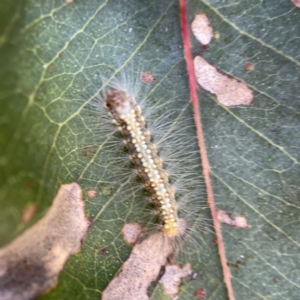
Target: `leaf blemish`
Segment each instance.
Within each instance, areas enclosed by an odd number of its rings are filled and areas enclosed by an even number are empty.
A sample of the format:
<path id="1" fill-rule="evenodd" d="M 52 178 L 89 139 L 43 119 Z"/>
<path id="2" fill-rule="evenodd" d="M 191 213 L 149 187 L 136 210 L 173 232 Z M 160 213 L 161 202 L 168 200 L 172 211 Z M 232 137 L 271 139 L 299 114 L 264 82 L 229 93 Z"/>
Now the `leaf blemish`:
<path id="1" fill-rule="evenodd" d="M 105 255 L 109 253 L 109 251 L 105 248 L 103 248 L 99 251 L 104 255 Z"/>
<path id="2" fill-rule="evenodd" d="M 192 23 L 191 28 L 193 32 L 193 33 L 197 39 L 201 44 L 205 45 L 209 44 L 213 36 L 213 31 L 212 27 L 211 27 L 207 16 L 205 15 L 207 14 L 200 14 L 196 15 L 194 20 Z"/>
<path id="3" fill-rule="evenodd" d="M 112 192 L 110 187 L 108 186 L 103 186 L 101 190 L 101 192 L 105 195 L 111 195 L 111 191 Z"/>
<path id="4" fill-rule="evenodd" d="M 249 227 L 247 220 L 244 216 L 239 215 L 233 218 L 225 211 L 223 210 L 219 210 L 217 213 L 217 215 L 218 221 L 224 224 L 238 228 L 245 228 Z"/>
<path id="5" fill-rule="evenodd" d="M 205 299 L 206 297 L 206 292 L 204 288 L 200 288 L 196 290 L 194 294 L 194 296 L 198 299 Z"/>
<path id="6" fill-rule="evenodd" d="M 294 5 L 299 8 L 300 8 L 300 0 L 291 0 Z"/>
<path id="7" fill-rule="evenodd" d="M 193 272 L 191 269 L 190 264 L 186 264 L 182 269 L 178 266 L 176 265 L 166 266 L 164 276 L 160 279 L 160 283 L 164 286 L 165 293 L 173 298 L 178 294 L 180 283 L 181 285 L 181 279 L 185 277 L 190 276 Z"/>
<path id="8" fill-rule="evenodd" d="M 246 62 L 245 65 L 246 70 L 251 71 L 254 69 L 254 65 L 250 62 Z"/>
<path id="9" fill-rule="evenodd" d="M 154 83 L 156 80 L 155 76 L 150 72 L 143 72 L 141 76 L 141 78 L 142 82 L 147 83 Z"/>
<path id="10" fill-rule="evenodd" d="M 142 228 L 139 224 L 135 223 L 125 223 L 123 227 L 121 231 L 121 232 L 124 236 L 124 239 L 127 244 L 132 245 L 135 243 L 136 243 L 142 232 Z"/>
<path id="11" fill-rule="evenodd" d="M 87 196 L 90 198 L 95 198 L 97 194 L 97 191 L 94 189 L 88 189 L 87 192 Z"/>
<path id="12" fill-rule="evenodd" d="M 112 280 L 102 294 L 102 300 L 136 299 L 145 300 L 149 299 L 147 292 L 148 288 L 157 277 L 160 272 L 162 266 L 166 265 L 168 256 L 173 252 L 173 248 L 170 239 L 166 239 L 161 233 L 156 233 L 134 246 L 129 258 L 123 263 L 122 270 L 117 277 Z"/>
<path id="13" fill-rule="evenodd" d="M 89 223 L 84 214 L 84 206 L 81 189 L 77 183 L 62 185 L 59 190 L 48 213 L 36 224 L 21 235 L 8 245 L 0 249 L 0 297 L 2 300 L 15 299 L 33 299 L 56 285 L 58 276 L 70 255 L 79 251 L 81 247 L 81 242 L 86 235 Z"/>
<path id="14" fill-rule="evenodd" d="M 238 269 L 245 265 L 245 262 L 238 260 L 237 261 L 233 263 L 229 262 L 228 261 L 228 265 L 231 269 L 232 268 Z"/>
<path id="15" fill-rule="evenodd" d="M 86 147 L 82 150 L 82 154 L 83 156 L 92 157 L 96 152 L 97 151 L 95 147 Z"/>
<path id="16" fill-rule="evenodd" d="M 26 224 L 27 223 L 30 221 L 31 221 L 35 214 L 37 209 L 37 204 L 33 203 L 29 203 L 25 208 L 22 214 L 22 223 Z"/>
<path id="17" fill-rule="evenodd" d="M 220 73 L 215 67 L 211 65 L 204 59 L 200 56 L 194 57 L 194 67 L 197 81 L 201 87 L 210 92 L 216 95 L 217 99 L 219 103 L 225 106 L 250 105 L 253 101 L 253 92 L 249 89 L 245 83 L 239 82 L 235 78 L 230 78 Z"/>

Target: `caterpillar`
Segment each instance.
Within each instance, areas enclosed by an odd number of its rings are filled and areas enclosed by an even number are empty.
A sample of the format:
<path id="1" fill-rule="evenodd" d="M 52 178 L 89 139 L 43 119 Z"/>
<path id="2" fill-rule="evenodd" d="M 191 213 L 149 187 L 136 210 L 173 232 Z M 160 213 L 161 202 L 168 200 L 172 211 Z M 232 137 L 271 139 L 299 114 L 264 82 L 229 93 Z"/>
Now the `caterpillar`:
<path id="1" fill-rule="evenodd" d="M 192 108 L 188 100 L 188 95 L 180 95 L 170 98 L 170 90 L 165 96 L 162 92 L 165 83 L 163 77 L 159 79 L 159 74 L 154 74 L 159 80 L 145 83 L 145 72 L 137 71 L 137 76 L 132 76 L 132 70 L 127 71 L 120 67 L 115 69 L 114 73 L 109 77 L 101 78 L 102 85 L 96 96 L 90 103 L 93 107 L 93 111 L 99 118 L 92 121 L 98 124 L 96 137 L 100 146 L 98 152 L 103 151 L 102 155 L 95 154 L 95 160 L 99 157 L 98 166 L 102 166 L 103 174 L 100 178 L 110 186 L 114 187 L 113 192 L 108 199 L 112 209 L 116 208 L 116 218 L 119 214 L 120 207 L 127 207 L 126 223 L 142 226 L 141 235 L 137 240 L 132 252 L 127 261 L 123 266 L 123 270 L 109 285 L 106 291 L 111 291 L 116 297 L 109 294 L 102 299 L 120 299 L 120 294 L 127 299 L 137 299 L 131 295 L 126 298 L 124 290 L 132 291 L 138 277 L 146 287 L 150 282 L 159 278 L 159 268 L 165 265 L 169 267 L 176 261 L 179 265 L 190 264 L 194 271 L 198 271 L 200 262 L 195 260 L 195 256 L 202 252 L 207 245 L 209 235 L 204 238 L 203 234 L 209 230 L 207 220 L 203 216 L 207 211 L 206 197 L 202 193 L 205 189 L 201 169 L 201 163 L 194 121 L 191 117 Z M 150 276 L 149 272 L 153 271 L 154 266 L 158 267 L 154 273 Z M 107 248 L 109 244 L 103 244 L 102 248 Z M 149 201 L 144 201 L 145 193 Z M 153 73 L 147 72 L 147 77 Z M 132 283 L 128 282 L 132 277 Z M 101 208 L 102 216 L 105 217 Z M 99 217 L 99 212 L 95 218 Z"/>
<path id="2" fill-rule="evenodd" d="M 164 237 L 171 239 L 175 249 L 182 242 L 183 238 L 190 240 L 194 243 L 195 236 L 198 240 L 200 230 L 206 222 L 200 215 L 207 206 L 201 198 L 204 187 L 201 171 L 201 165 L 193 120 L 184 117 L 191 107 L 188 101 L 179 111 L 168 107 L 170 101 L 151 101 L 140 91 L 147 85 L 143 79 L 145 72 L 138 72 L 138 77 L 131 81 L 123 70 L 120 75 L 110 80 L 102 78 L 103 85 L 102 89 L 93 105 L 101 116 L 102 130 L 112 137 L 111 144 L 119 143 L 121 137 L 129 154 L 128 164 L 130 160 L 135 167 L 134 173 L 141 179 L 141 183 L 136 183 L 137 189 L 142 188 L 147 191 L 157 221 L 154 225 L 155 231 L 160 231 Z M 126 155 L 115 158 L 121 168 L 126 164 Z M 126 181 L 126 175 L 132 174 L 132 170 L 127 171 L 120 181 Z M 147 78 L 152 74 L 147 72 Z M 156 81 L 152 79 L 151 84 Z M 113 148 L 111 153 L 117 149 Z M 153 212 L 148 215 L 153 216 Z"/>
<path id="3" fill-rule="evenodd" d="M 130 153 L 131 160 L 136 167 L 138 175 L 142 180 L 144 188 L 148 191 L 150 199 L 153 204 L 160 221 L 161 232 L 168 237 L 175 237 L 182 234 L 182 225 L 184 221 L 179 219 L 178 214 L 178 206 L 175 200 L 175 192 L 169 181 L 168 173 L 163 168 L 162 160 L 158 155 L 157 148 L 151 141 L 151 137 L 150 133 L 145 126 L 145 120 L 141 113 L 141 108 L 136 103 L 135 99 L 125 90 L 111 89 L 105 95 L 105 104 L 107 108 L 123 135 L 128 149 Z"/>

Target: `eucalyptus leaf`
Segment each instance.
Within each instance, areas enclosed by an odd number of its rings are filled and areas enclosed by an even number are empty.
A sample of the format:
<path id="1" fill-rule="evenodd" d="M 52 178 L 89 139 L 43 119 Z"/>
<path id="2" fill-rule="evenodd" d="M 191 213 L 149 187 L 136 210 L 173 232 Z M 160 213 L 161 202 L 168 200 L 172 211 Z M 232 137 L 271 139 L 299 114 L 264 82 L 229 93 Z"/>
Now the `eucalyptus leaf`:
<path id="1" fill-rule="evenodd" d="M 88 105 L 100 92 L 103 78 L 112 78 L 124 70 L 149 70 L 157 80 L 146 91 L 149 101 L 167 102 L 177 115 L 182 112 L 187 123 L 193 122 L 193 111 L 189 101 L 189 88 L 180 27 L 180 9 L 178 1 L 107 1 L 94 0 L 66 2 L 56 0 L 42 1 L 13 1 L 3 0 L 0 4 L 0 239 L 0 246 L 7 244 L 41 218 L 51 205 L 61 183 L 79 182 L 84 194 L 86 215 L 93 223 L 80 251 L 68 260 L 55 288 L 40 299 L 99 299 L 101 292 L 118 273 L 132 248 L 126 244 L 120 231 L 125 222 L 136 222 L 144 224 L 142 209 L 135 204 L 141 195 L 131 187 L 129 178 L 120 179 L 114 161 L 118 153 L 101 151 L 107 137 L 97 135 L 97 124 L 101 125 L 101 118 Z M 299 159 L 300 123 L 299 119 L 300 39 L 299 10 L 289 1 L 218 1 L 192 0 L 187 2 L 189 27 L 196 13 L 207 14 L 215 36 L 206 48 L 192 37 L 194 55 L 201 55 L 222 73 L 246 83 L 255 94 L 252 106 L 225 107 L 218 104 L 216 97 L 200 88 L 199 92 L 201 121 L 210 165 L 214 195 L 217 206 L 234 216 L 239 215 L 246 217 L 250 228 L 242 229 L 222 225 L 222 235 L 236 299 L 298 299 L 300 284 L 299 241 Z M 196 299 L 195 292 L 204 287 L 207 299 L 228 299 L 215 237 L 212 232 L 207 232 L 190 260 L 192 267 L 200 276 L 195 280 L 185 279 L 179 293 L 179 299 Z M 37 212 L 28 224 L 21 223 L 22 213 L 29 203 L 37 204 Z M 169 299 L 159 284 L 151 288 L 151 299 Z M 86 192 L 94 188 L 98 195 L 92 199 Z M 123 201 L 122 188 L 126 189 L 128 200 Z M 190 131 L 191 139 L 197 133 Z"/>

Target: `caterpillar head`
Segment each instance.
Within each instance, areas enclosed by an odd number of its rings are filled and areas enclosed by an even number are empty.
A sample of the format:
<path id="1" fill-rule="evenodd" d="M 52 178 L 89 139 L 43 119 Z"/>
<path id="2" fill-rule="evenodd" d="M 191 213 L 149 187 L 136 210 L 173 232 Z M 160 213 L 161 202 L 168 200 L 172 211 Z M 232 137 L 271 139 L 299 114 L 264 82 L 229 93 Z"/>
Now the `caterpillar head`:
<path id="1" fill-rule="evenodd" d="M 134 107 L 135 102 L 133 98 L 126 92 L 121 90 L 115 89 L 110 89 L 105 95 L 105 99 L 106 107 L 112 114 L 115 117 L 123 119 L 128 116 L 129 116 L 132 111 Z"/>

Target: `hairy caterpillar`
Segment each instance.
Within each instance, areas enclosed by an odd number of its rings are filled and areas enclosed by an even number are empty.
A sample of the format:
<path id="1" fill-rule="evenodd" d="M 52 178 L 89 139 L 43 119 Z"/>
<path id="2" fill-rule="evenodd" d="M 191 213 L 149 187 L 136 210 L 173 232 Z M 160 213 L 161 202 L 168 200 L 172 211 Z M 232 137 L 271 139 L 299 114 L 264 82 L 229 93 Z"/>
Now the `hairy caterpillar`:
<path id="1" fill-rule="evenodd" d="M 142 102 L 140 98 L 143 75 L 139 74 L 137 79 L 133 80 L 129 86 L 126 74 L 121 73 L 121 80 L 118 78 L 111 81 L 103 79 L 104 85 L 102 92 L 93 105 L 97 107 L 99 114 L 115 126 L 106 129 L 110 134 L 118 129 L 129 153 L 129 157 L 136 169 L 135 173 L 141 178 L 143 188 L 147 191 L 155 212 L 158 222 L 154 226 L 167 238 L 171 238 L 177 245 L 181 243 L 183 237 L 199 237 L 199 223 L 202 224 L 203 219 L 198 215 L 203 208 L 201 201 L 202 181 L 199 165 L 200 160 L 195 136 L 191 138 L 191 131 L 194 135 L 194 125 L 192 120 L 187 120 L 184 116 L 189 107 L 189 102 L 179 112 L 167 106 L 169 102 L 156 105 L 142 97 Z M 159 116 L 153 112 L 153 105 L 159 112 Z M 126 164 L 123 159 L 122 167 Z M 145 110 L 145 119 L 142 114 Z M 122 162 L 122 157 L 117 159 Z"/>
<path id="2" fill-rule="evenodd" d="M 133 248 L 129 257 L 123 267 L 127 266 L 109 285 L 106 291 L 112 291 L 117 298 L 107 295 L 102 299 L 120 299 L 121 294 L 127 299 L 138 299 L 130 295 L 125 297 L 124 290 L 132 291 L 132 287 L 137 285 L 137 276 L 147 288 L 151 281 L 159 280 L 159 268 L 166 265 L 166 271 L 170 265 L 176 262 L 180 267 L 189 264 L 193 271 L 199 272 L 205 256 L 209 253 L 208 244 L 213 238 L 208 227 L 209 212 L 207 206 L 196 132 L 189 96 L 185 93 L 179 94 L 180 88 L 184 91 L 186 82 L 179 80 L 177 68 L 175 75 L 170 72 L 168 78 L 153 72 L 156 80 L 145 83 L 145 72 L 135 71 L 127 67 L 122 66 L 105 72 L 101 72 L 101 87 L 90 97 L 88 114 L 84 119 L 93 130 L 96 145 L 93 158 L 82 173 L 82 179 L 95 162 L 99 185 L 94 187 L 100 191 L 102 209 L 96 212 L 93 222 L 96 232 L 106 223 L 113 228 L 115 235 L 108 240 L 99 240 L 99 249 L 114 251 L 114 239 L 120 231 L 118 238 L 127 243 L 120 228 L 127 224 L 132 223 L 141 225 L 143 234 Z M 169 86 L 169 80 L 179 81 L 177 91 L 166 90 Z M 154 182 L 161 184 L 162 195 L 148 187 Z M 197 282 L 191 282 L 187 279 L 189 288 L 197 286 Z M 152 253 L 151 247 L 147 243 L 153 244 L 156 253 Z M 143 154 L 136 150 L 143 144 Z M 109 197 L 105 195 L 108 187 L 111 191 Z M 149 178 L 158 175 L 158 182 Z M 157 265 L 156 273 L 148 274 Z M 88 147 L 93 150 L 93 143 Z M 96 203 L 97 199 L 88 201 Z M 105 232 L 111 233 L 109 227 Z M 144 157 L 144 166 L 141 159 Z M 151 75 L 147 72 L 147 78 Z"/>
<path id="3" fill-rule="evenodd" d="M 169 182 L 168 174 L 163 168 L 162 160 L 158 155 L 156 147 L 151 141 L 150 133 L 145 127 L 145 121 L 141 114 L 141 108 L 137 105 L 135 100 L 128 92 L 123 90 L 111 89 L 105 95 L 105 100 L 106 106 L 119 127 L 124 137 L 132 161 L 137 168 L 137 172 L 143 183 L 145 189 L 149 192 L 149 196 L 159 218 L 162 233 L 168 237 L 178 236 L 180 233 L 180 221 L 177 212 L 178 208 L 175 199 L 175 193 L 173 188 Z"/>

